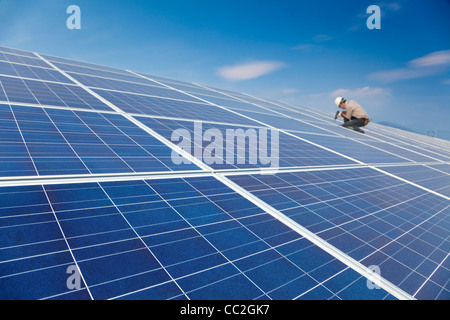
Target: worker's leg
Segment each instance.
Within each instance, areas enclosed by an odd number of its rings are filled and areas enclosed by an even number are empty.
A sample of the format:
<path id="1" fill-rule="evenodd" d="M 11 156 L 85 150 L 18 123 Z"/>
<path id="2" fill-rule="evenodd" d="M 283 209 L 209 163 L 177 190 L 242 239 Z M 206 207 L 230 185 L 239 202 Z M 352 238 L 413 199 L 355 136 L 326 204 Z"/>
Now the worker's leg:
<path id="1" fill-rule="evenodd" d="M 365 119 L 360 119 L 354 118 L 351 120 L 344 118 L 344 123 L 341 125 L 344 127 L 351 129 L 362 127 L 365 125 Z"/>

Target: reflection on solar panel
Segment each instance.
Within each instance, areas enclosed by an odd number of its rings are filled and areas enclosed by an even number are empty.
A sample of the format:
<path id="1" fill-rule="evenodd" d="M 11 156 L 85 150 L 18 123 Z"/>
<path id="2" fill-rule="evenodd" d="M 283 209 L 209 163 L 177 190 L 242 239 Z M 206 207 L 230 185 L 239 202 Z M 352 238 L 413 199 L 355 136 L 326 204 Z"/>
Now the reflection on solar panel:
<path id="1" fill-rule="evenodd" d="M 450 143 L 371 123 L 365 136 L 337 126 L 331 116 L 315 110 L 181 81 L 18 50 L 0 47 L 0 299 L 405 299 L 449 299 L 450 171 Z M 261 158 L 262 148 L 278 162 L 250 161 L 253 156 Z M 252 148 L 252 134 L 267 132 L 266 141 L 258 139 L 256 148 Z M 240 144 L 227 134 L 239 132 L 247 134 Z M 215 162 L 205 161 L 205 150 L 214 156 Z M 191 138 L 187 149 L 180 138 L 185 135 Z M 231 141 L 232 151 L 220 149 Z"/>

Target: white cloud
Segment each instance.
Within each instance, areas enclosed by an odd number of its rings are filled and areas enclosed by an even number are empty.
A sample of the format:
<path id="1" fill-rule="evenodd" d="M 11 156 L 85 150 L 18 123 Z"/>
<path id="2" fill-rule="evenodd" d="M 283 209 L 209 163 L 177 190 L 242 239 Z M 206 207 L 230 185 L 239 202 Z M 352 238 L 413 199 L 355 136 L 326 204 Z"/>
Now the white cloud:
<path id="1" fill-rule="evenodd" d="M 428 54 L 420 58 L 415 59 L 409 62 L 410 66 L 415 67 L 441 66 L 445 66 L 450 65 L 450 50 L 445 50 L 443 51 L 439 51 Z"/>
<path id="2" fill-rule="evenodd" d="M 247 63 L 230 66 L 225 66 L 218 69 L 218 75 L 223 78 L 227 80 L 234 81 L 240 81 L 252 79 L 257 78 L 278 70 L 285 66 L 284 62 L 276 61 L 256 61 Z"/>
<path id="3" fill-rule="evenodd" d="M 383 2 L 378 5 L 382 8 L 384 8 L 390 11 L 398 11 L 401 7 L 399 3 L 393 2 L 385 3 L 387 2 Z"/>
<path id="4" fill-rule="evenodd" d="M 408 66 L 404 68 L 400 68 L 391 70 L 387 70 L 373 73 L 368 76 L 369 79 L 387 83 L 398 81 L 400 80 L 413 79 L 425 77 L 440 73 L 446 70 L 450 65 L 450 50 L 444 50 L 431 53 L 419 58 L 414 59 L 408 62 Z"/>
<path id="5" fill-rule="evenodd" d="M 313 43 L 301 43 L 293 48 L 293 50 L 296 50 L 301 51 L 305 53 L 315 51 L 319 51 L 325 48 L 322 44 L 329 41 L 333 40 L 334 38 L 328 35 L 324 34 L 319 34 L 315 36 L 314 36 L 312 40 Z"/>
<path id="6" fill-rule="evenodd" d="M 324 47 L 320 45 L 314 44 L 300 44 L 293 48 L 293 50 L 297 50 L 302 52 L 305 53 L 322 50 Z"/>
<path id="7" fill-rule="evenodd" d="M 334 39 L 334 38 L 328 35 L 324 34 L 318 34 L 320 35 L 316 35 L 313 39 L 316 43 L 320 43 L 329 41 Z"/>
<path id="8" fill-rule="evenodd" d="M 282 92 L 284 94 L 291 94 L 298 93 L 299 91 L 298 89 L 292 88 L 285 88 L 287 89 L 283 89 Z"/>
<path id="9" fill-rule="evenodd" d="M 354 98 L 362 98 L 369 97 L 384 96 L 388 96 L 390 95 L 390 91 L 389 89 L 381 88 L 376 88 L 368 86 L 365 87 L 353 89 L 338 89 L 330 93 L 330 97 L 334 97 L 341 96 L 345 97 L 349 99 Z"/>
<path id="10" fill-rule="evenodd" d="M 389 83 L 401 80 L 413 79 L 420 78 L 432 75 L 437 71 L 432 68 L 399 68 L 401 69 L 396 69 L 384 71 L 373 73 L 368 76 L 369 79 L 379 81 L 385 83 Z"/>

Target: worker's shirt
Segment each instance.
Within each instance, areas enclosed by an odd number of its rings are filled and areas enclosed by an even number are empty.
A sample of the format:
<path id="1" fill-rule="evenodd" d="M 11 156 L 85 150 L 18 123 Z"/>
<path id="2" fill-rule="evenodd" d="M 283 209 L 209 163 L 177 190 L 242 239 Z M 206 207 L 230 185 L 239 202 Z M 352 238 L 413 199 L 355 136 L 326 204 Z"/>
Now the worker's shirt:
<path id="1" fill-rule="evenodd" d="M 353 100 L 350 100 L 345 103 L 346 118 L 350 119 L 353 117 L 360 119 L 363 118 L 368 119 L 369 117 L 368 115 L 362 107 L 357 102 Z"/>

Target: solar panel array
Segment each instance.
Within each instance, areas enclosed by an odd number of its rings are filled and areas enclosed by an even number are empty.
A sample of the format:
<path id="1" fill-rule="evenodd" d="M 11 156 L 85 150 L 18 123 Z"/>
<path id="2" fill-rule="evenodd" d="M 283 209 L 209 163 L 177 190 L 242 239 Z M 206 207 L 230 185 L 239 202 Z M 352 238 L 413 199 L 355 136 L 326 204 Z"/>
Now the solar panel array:
<path id="1" fill-rule="evenodd" d="M 0 47 L 0 299 L 449 299 L 450 163 L 450 143 L 372 123 L 363 135 L 338 126 L 329 114 L 285 103 L 145 74 L 12 49 Z M 183 151 L 173 137 L 175 131 L 193 136 L 194 147 L 205 149 L 211 142 L 201 136 L 207 131 L 225 134 L 228 129 L 240 129 L 244 132 L 268 132 L 268 146 L 277 137 L 278 163 L 251 163 L 249 141 L 238 147 L 230 159 L 215 149 L 215 162 L 207 163 L 200 153 Z"/>

